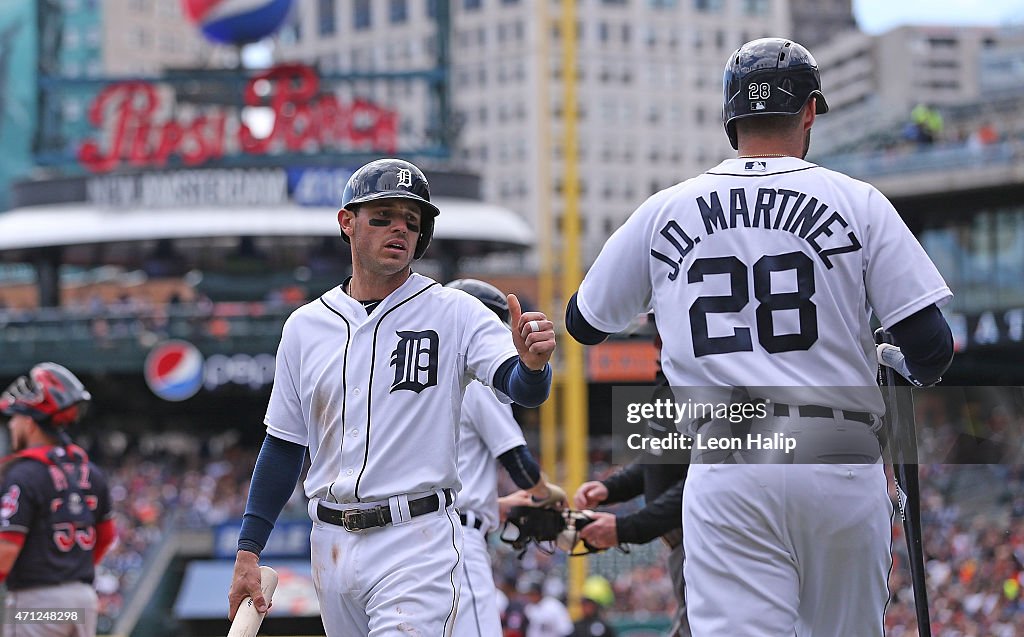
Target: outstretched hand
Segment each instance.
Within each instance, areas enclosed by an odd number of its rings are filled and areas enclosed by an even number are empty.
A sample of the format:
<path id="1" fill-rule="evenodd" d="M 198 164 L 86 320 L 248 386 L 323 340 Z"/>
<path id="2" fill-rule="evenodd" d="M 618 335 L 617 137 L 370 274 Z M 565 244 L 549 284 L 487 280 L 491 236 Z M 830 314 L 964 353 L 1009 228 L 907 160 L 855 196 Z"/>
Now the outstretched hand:
<path id="1" fill-rule="evenodd" d="M 547 364 L 551 357 L 555 347 L 554 324 L 541 312 L 522 312 L 521 306 L 515 294 L 508 294 L 507 299 L 509 305 L 513 340 L 522 361 L 528 368 L 539 371 Z"/>
<path id="2" fill-rule="evenodd" d="M 596 508 L 601 503 L 605 501 L 608 497 L 608 492 L 607 488 L 602 482 L 596 481 L 589 481 L 582 484 L 577 490 L 574 496 L 574 507 L 579 510 Z"/>

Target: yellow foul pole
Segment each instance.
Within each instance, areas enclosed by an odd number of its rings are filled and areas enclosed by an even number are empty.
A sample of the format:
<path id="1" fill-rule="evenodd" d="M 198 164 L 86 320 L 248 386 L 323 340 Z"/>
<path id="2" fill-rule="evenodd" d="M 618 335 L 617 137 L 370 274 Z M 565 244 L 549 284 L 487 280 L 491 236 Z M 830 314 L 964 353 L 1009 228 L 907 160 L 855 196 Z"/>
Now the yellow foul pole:
<path id="1" fill-rule="evenodd" d="M 561 22 L 562 48 L 563 105 L 564 187 L 563 251 L 561 296 L 567 301 L 580 284 L 580 236 L 577 121 L 576 0 L 562 0 L 562 18 Z M 565 446 L 566 486 L 570 494 L 586 479 L 588 435 L 587 390 L 582 346 L 566 335 L 559 343 L 562 353 L 563 368 L 562 397 Z M 586 561 L 582 559 L 569 559 L 569 606 L 575 618 L 579 616 L 580 593 L 586 576 Z"/>
<path id="2" fill-rule="evenodd" d="M 558 326 L 562 312 L 554 298 L 554 273 L 555 267 L 552 248 L 554 227 L 551 205 L 551 158 L 552 152 L 550 119 L 551 113 L 549 96 L 550 64 L 548 41 L 550 33 L 549 3 L 539 1 L 537 14 L 538 34 L 537 68 L 538 76 L 538 154 L 536 183 L 538 196 L 537 225 L 540 266 L 538 285 L 538 300 L 541 310 Z M 559 376 L 556 364 L 551 397 L 540 406 L 540 460 L 543 471 L 555 482 L 564 482 L 563 477 L 558 475 L 558 443 L 557 426 L 559 390 L 557 385 Z"/>

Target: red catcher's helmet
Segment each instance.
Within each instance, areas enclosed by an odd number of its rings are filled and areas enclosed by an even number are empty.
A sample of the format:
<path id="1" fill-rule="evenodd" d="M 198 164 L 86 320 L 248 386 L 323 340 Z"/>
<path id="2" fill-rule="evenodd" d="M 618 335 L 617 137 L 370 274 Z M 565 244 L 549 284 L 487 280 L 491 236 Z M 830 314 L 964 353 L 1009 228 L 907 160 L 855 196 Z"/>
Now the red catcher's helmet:
<path id="1" fill-rule="evenodd" d="M 50 362 L 44 362 L 33 367 L 27 376 L 21 376 L 10 385 L 0 397 L 0 413 L 9 416 L 23 414 L 28 416 L 38 423 L 45 426 L 65 427 L 75 424 L 83 417 L 91 400 L 91 396 L 77 377 L 63 366 Z"/>

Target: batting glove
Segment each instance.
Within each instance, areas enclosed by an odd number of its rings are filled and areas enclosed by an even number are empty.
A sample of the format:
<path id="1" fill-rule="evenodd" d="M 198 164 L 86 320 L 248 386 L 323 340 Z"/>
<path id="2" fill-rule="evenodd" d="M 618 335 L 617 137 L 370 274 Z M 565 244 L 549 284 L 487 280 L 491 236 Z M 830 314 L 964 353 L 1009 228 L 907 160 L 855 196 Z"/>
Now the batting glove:
<path id="1" fill-rule="evenodd" d="M 891 344 L 883 343 L 877 345 L 877 359 L 879 363 L 891 368 L 902 376 L 912 384 L 917 387 L 929 387 L 934 385 L 941 381 L 941 378 L 937 379 L 932 383 L 926 384 L 915 378 L 908 369 L 905 358 L 900 348 Z"/>
<path id="2" fill-rule="evenodd" d="M 544 481 L 547 492 L 547 496 L 539 499 L 536 495 L 531 495 L 531 501 L 535 507 L 544 508 L 561 508 L 568 505 L 568 500 L 566 492 L 559 486 L 550 482 Z"/>

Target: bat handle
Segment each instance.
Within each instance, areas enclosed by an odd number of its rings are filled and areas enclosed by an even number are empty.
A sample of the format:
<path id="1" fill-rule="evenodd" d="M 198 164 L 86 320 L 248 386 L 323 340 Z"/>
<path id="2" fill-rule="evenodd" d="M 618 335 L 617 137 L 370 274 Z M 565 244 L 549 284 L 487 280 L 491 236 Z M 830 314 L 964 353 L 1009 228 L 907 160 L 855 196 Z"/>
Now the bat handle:
<path id="1" fill-rule="evenodd" d="M 227 637 L 255 637 L 265 615 L 257 611 L 250 596 L 246 596 L 241 602 L 231 626 Z M 262 594 L 269 607 L 278 583 L 278 574 L 272 568 L 261 565 L 260 569 Z"/>

